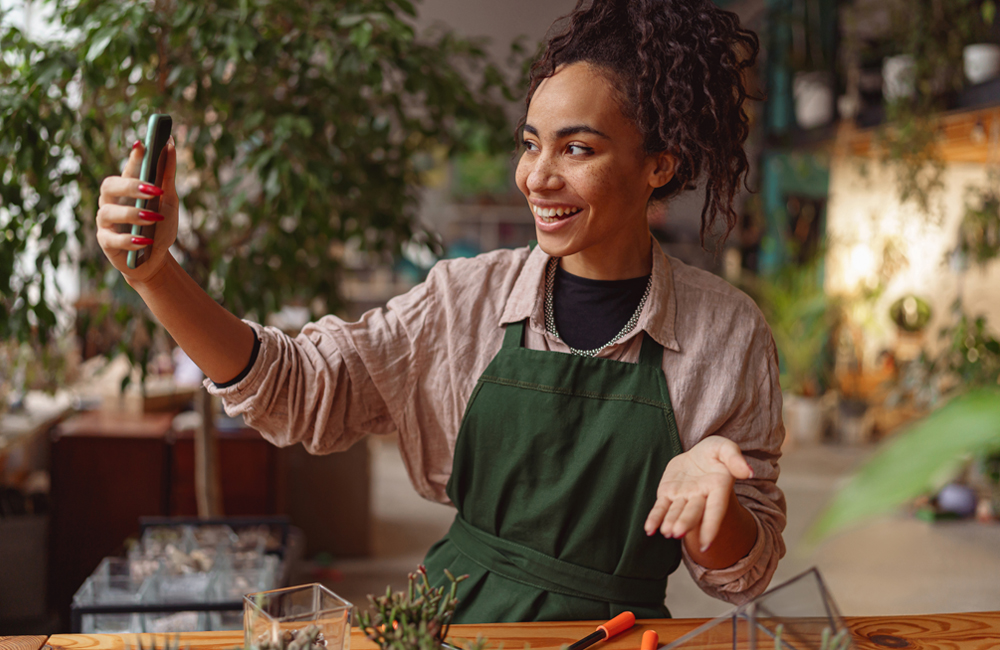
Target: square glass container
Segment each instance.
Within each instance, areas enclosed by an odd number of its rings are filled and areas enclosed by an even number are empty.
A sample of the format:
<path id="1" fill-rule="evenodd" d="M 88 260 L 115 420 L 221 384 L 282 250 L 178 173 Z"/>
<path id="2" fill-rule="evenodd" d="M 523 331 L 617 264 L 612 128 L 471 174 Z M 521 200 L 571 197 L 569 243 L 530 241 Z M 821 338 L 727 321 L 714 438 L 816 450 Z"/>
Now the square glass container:
<path id="1" fill-rule="evenodd" d="M 107 556 L 76 593 L 73 601 L 74 607 L 91 607 L 136 605 L 141 602 L 149 586 L 149 579 L 144 576 L 136 576 L 128 559 Z M 98 613 L 84 614 L 81 618 L 81 632 L 85 634 L 142 632 L 140 617 L 134 613 Z"/>
<path id="2" fill-rule="evenodd" d="M 319 635 L 312 645 L 312 649 L 321 648 L 328 650 L 350 650 L 350 628 L 352 620 L 353 605 L 322 585 L 315 583 L 304 585 L 249 594 L 243 598 L 245 647 L 258 646 L 264 643 L 277 643 L 283 638 L 290 640 L 310 626 L 319 627 Z"/>
<path id="3" fill-rule="evenodd" d="M 771 589 L 748 603 L 712 620 L 660 649 L 665 650 L 792 650 L 848 650 L 853 647 L 852 637 L 817 569 L 813 568 L 786 582 Z"/>
<path id="4" fill-rule="evenodd" d="M 210 589 L 210 599 L 215 602 L 231 602 L 242 603 L 245 595 L 274 589 L 279 586 L 278 582 L 280 567 L 280 560 L 275 555 L 260 555 L 253 557 L 230 557 L 216 573 Z M 244 618 L 243 612 L 236 610 L 232 611 L 209 612 L 210 630 L 243 630 Z"/>

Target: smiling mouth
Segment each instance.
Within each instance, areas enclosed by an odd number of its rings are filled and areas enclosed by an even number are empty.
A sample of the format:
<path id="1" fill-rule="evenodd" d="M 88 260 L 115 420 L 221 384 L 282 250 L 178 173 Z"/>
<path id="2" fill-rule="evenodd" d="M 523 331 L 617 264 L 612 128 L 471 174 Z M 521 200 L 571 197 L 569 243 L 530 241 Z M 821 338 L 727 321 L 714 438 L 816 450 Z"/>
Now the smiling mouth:
<path id="1" fill-rule="evenodd" d="M 543 223 L 554 223 L 562 219 L 564 219 L 579 213 L 583 209 L 577 207 L 555 208 L 543 208 L 535 205 L 531 205 L 531 209 L 534 215 L 538 217 Z"/>

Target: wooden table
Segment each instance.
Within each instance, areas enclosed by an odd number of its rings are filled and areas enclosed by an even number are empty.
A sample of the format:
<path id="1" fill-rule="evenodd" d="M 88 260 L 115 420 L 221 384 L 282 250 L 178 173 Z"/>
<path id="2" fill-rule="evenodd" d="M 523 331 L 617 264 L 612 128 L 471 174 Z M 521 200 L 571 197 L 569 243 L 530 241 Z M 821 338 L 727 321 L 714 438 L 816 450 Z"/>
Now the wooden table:
<path id="1" fill-rule="evenodd" d="M 1000 612 L 906 616 L 845 617 L 858 650 L 879 650 L 904 648 L 908 650 L 993 650 L 1000 647 Z M 519 650 L 527 644 L 534 650 L 555 649 L 581 638 L 594 630 L 597 622 L 574 622 L 453 626 L 450 639 L 456 641 L 475 638 L 479 633 L 489 639 L 489 648 L 496 648 L 502 643 L 507 650 Z M 0 650 L 124 650 L 129 641 L 135 647 L 133 635 L 54 635 L 50 637 L 0 637 Z M 638 650 L 643 630 L 652 629 L 658 632 L 661 644 L 668 643 L 704 623 L 706 619 L 640 620 L 633 629 L 598 647 L 602 650 Z M 230 650 L 242 644 L 242 632 L 203 632 L 181 634 L 181 647 L 189 646 L 193 650 Z M 351 641 L 351 650 L 372 650 L 376 647 L 354 628 Z M 165 636 L 155 636 L 157 646 L 162 647 Z M 146 644 L 155 638 L 151 635 L 144 635 Z"/>

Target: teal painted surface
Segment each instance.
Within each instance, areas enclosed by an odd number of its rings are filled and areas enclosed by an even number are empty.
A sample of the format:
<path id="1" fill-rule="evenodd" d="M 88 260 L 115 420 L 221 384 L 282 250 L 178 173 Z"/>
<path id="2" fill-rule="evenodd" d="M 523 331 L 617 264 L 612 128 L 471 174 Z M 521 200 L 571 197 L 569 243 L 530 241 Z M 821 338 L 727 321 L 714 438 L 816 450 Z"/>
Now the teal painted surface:
<path id="1" fill-rule="evenodd" d="M 773 273 L 785 263 L 787 244 L 785 234 L 788 221 L 786 206 L 787 197 L 791 195 L 813 198 L 827 198 L 829 191 L 829 160 L 826 156 L 810 153 L 770 151 L 763 154 L 761 160 L 761 198 L 767 222 L 767 231 L 761 242 L 759 271 L 764 274 Z M 825 213 L 820 227 L 825 228 Z"/>
<path id="2" fill-rule="evenodd" d="M 792 39 L 792 33 L 786 17 L 791 11 L 794 0 L 766 0 L 768 16 L 768 27 L 763 46 L 768 50 L 767 66 L 767 131 L 773 134 L 784 134 L 793 126 L 793 116 L 792 77 L 788 55 Z"/>
<path id="3" fill-rule="evenodd" d="M 795 73 L 802 71 L 832 71 L 836 58 L 837 14 L 837 0 L 765 0 L 767 15 L 767 27 L 760 35 L 767 58 L 766 82 L 767 92 L 767 128 L 770 135 L 785 135 L 795 129 L 793 84 Z M 808 42 L 819 46 L 815 47 L 804 44 Z M 809 35 L 807 39 L 803 34 L 806 30 Z M 793 31 L 799 35 L 793 37 Z"/>

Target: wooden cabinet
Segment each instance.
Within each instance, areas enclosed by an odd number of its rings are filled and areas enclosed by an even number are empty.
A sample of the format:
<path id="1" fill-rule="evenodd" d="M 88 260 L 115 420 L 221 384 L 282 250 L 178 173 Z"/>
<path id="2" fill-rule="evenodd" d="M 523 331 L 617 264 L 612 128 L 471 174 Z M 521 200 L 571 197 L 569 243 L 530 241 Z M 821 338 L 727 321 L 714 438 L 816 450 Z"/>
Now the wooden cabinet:
<path id="1" fill-rule="evenodd" d="M 133 414 L 88 412 L 66 420 L 53 430 L 51 454 L 52 500 L 49 553 L 49 605 L 66 619 L 73 594 L 105 556 L 120 554 L 126 539 L 137 535 L 140 516 L 196 516 L 193 439 L 190 433 L 175 434 L 172 427 L 173 414 Z M 220 474 L 225 515 L 278 515 L 284 506 L 279 450 L 250 428 L 219 434 Z"/>
<path id="2" fill-rule="evenodd" d="M 72 417 L 53 428 L 51 455 L 52 495 L 48 572 L 49 604 L 66 622 L 73 594 L 104 557 L 121 553 L 124 540 L 137 534 L 140 516 L 197 516 L 194 486 L 194 449 L 192 432 L 173 432 L 173 414 L 132 415 L 89 412 Z M 364 440 L 345 453 L 311 457 L 300 445 L 282 449 L 272 445 L 250 428 L 218 432 L 219 467 L 224 516 L 290 515 L 291 523 L 304 531 L 309 555 L 324 551 L 340 557 L 368 555 L 371 545 L 370 473 L 368 445 Z"/>
<path id="3" fill-rule="evenodd" d="M 220 478 L 224 516 L 278 515 L 283 509 L 284 494 L 281 450 L 267 442 L 255 430 L 245 428 L 237 430 L 217 432 Z M 185 431 L 175 436 L 173 441 L 168 514 L 172 516 L 196 516 L 194 441 L 192 431 Z"/>
<path id="4" fill-rule="evenodd" d="M 69 605 L 76 590 L 104 557 L 118 552 L 126 538 L 137 533 L 139 516 L 168 514 L 171 414 L 132 415 L 115 413 L 88 412 L 69 419 L 56 426 L 53 432 L 51 453 L 52 501 L 49 553 L 49 603 L 64 621 L 68 621 Z"/>

